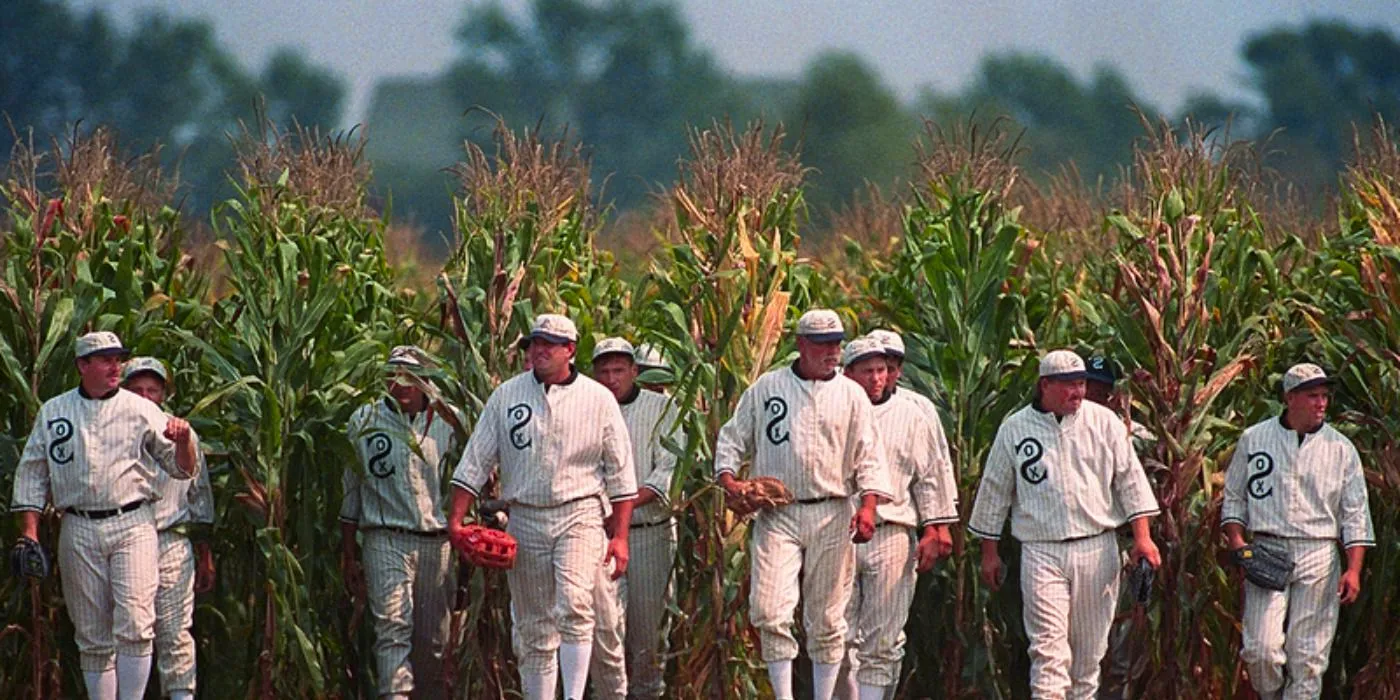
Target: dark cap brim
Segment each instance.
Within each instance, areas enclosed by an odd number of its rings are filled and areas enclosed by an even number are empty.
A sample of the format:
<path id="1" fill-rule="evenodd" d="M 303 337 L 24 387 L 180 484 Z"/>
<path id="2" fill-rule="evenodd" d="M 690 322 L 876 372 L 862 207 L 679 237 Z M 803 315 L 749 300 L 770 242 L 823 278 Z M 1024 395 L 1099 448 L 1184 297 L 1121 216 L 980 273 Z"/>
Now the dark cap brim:
<path id="1" fill-rule="evenodd" d="M 110 356 L 127 357 L 131 355 L 131 351 L 126 348 L 105 348 L 96 350 L 90 352 L 77 358 L 81 359 L 98 356 Z"/>
<path id="2" fill-rule="evenodd" d="M 561 345 L 575 342 L 577 340 L 543 331 L 533 331 L 527 338 L 527 340 L 542 339 L 557 345 Z"/>
<path id="3" fill-rule="evenodd" d="M 1070 381 L 1083 379 L 1087 379 L 1088 375 L 1087 371 L 1076 371 L 1074 372 L 1061 373 L 1050 375 L 1043 375 L 1039 378 L 1044 379 Z"/>
<path id="4" fill-rule="evenodd" d="M 1085 372 L 1085 380 L 1098 382 L 1110 385 L 1114 385 L 1116 382 L 1116 378 L 1105 373 L 1101 374 L 1092 372 Z"/>
<path id="5" fill-rule="evenodd" d="M 595 354 L 592 357 L 592 361 L 596 362 L 601 359 L 611 356 L 625 356 L 636 364 L 634 353 L 624 350 L 613 350 Z"/>
<path id="6" fill-rule="evenodd" d="M 1334 383 L 1334 379 L 1330 377 L 1322 377 L 1305 381 L 1290 389 L 1286 393 L 1294 392 L 1311 388 L 1317 386 L 1332 386 Z"/>
<path id="7" fill-rule="evenodd" d="M 800 337 L 804 337 L 813 342 L 824 343 L 838 342 L 845 339 L 845 334 L 841 330 L 836 332 L 800 334 Z"/>
<path id="8" fill-rule="evenodd" d="M 905 358 L 905 353 L 896 349 L 892 348 L 886 348 L 882 351 L 887 357 L 891 357 L 901 359 Z"/>
<path id="9" fill-rule="evenodd" d="M 863 353 L 847 361 L 846 366 L 852 366 L 868 359 L 873 359 L 877 358 L 882 359 L 886 358 L 886 353 L 882 350 L 872 351 Z"/>

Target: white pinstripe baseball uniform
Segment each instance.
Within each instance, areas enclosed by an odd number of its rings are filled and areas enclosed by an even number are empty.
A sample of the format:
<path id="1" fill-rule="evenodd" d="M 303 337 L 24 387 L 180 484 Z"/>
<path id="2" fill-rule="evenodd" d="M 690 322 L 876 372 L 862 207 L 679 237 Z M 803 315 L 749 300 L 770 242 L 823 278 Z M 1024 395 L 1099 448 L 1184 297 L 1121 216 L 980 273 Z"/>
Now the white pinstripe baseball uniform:
<path id="1" fill-rule="evenodd" d="M 853 648 L 847 659 L 859 684 L 887 687 L 897 684 L 905 637 L 903 630 L 914 595 L 916 576 L 915 546 L 919 531 L 927 526 L 957 523 L 956 487 L 942 430 L 918 402 L 910 398 L 915 395 L 907 390 L 888 395 L 873 407 L 875 422 L 893 490 L 893 501 L 877 506 L 877 531 L 872 541 L 856 546 L 856 578 L 847 616 Z"/>
<path id="2" fill-rule="evenodd" d="M 406 415 L 391 398 L 360 407 L 352 414 L 347 432 L 359 459 L 359 468 L 344 471 L 341 522 L 354 524 L 362 533 L 362 555 L 367 596 L 375 630 L 375 654 L 379 695 L 408 695 L 425 698 L 440 697 L 445 690 L 442 681 L 442 658 L 449 631 L 448 598 L 452 589 L 453 558 L 447 537 L 442 485 L 444 464 L 456 440 L 452 425 L 433 409 Z"/>
<path id="3" fill-rule="evenodd" d="M 1099 668 L 1117 600 L 1120 563 L 1114 529 L 1132 520 L 1158 513 L 1156 501 L 1121 418 L 1105 407 L 1085 401 L 1077 411 L 1058 420 L 1054 414 L 1027 405 L 1002 422 L 987 458 L 969 522 L 969 531 L 983 539 L 998 540 L 1009 514 L 1012 536 L 1023 543 L 1021 585 L 1031 661 L 1031 691 L 1035 698 L 1091 698 L 1097 690 Z"/>
<path id="4" fill-rule="evenodd" d="M 672 569 L 676 545 L 676 529 L 670 508 L 669 493 L 677 456 L 664 446 L 668 437 L 684 450 L 685 436 L 676 426 L 677 414 L 668 396 L 638 387 L 619 403 L 630 436 L 637 483 L 656 494 L 656 500 L 633 510 L 629 538 L 630 560 L 626 576 L 612 582 L 605 567 L 600 570 L 599 587 L 595 592 L 599 615 L 592 664 L 593 680 L 600 700 L 622 697 L 616 690 L 626 688 L 626 698 L 656 700 L 664 695 L 664 656 L 667 646 L 669 625 L 665 618 L 666 603 L 672 598 Z"/>
<path id="5" fill-rule="evenodd" d="M 196 647 L 191 633 L 194 605 L 195 553 L 188 529 L 211 526 L 214 521 L 214 501 L 203 451 L 199 450 L 199 473 L 192 479 L 173 479 L 163 472 L 157 472 L 155 484 L 160 497 L 153 505 L 153 516 L 158 534 L 159 562 L 159 583 L 155 599 L 155 657 L 162 693 L 167 696 L 176 691 L 188 691 L 192 696 L 196 688 Z M 197 435 L 191 430 L 192 439 L 198 444 Z"/>
<path id="6" fill-rule="evenodd" d="M 853 583 L 855 556 L 847 531 L 853 512 L 848 496 L 872 493 L 888 501 L 891 489 L 876 432 L 871 404 L 862 387 L 841 374 L 827 381 L 801 378 L 795 365 L 767 372 L 743 393 L 733 416 L 720 430 L 715 450 L 715 474 L 737 474 L 744 459 L 752 455 L 751 477 L 772 476 L 785 482 L 798 502 L 759 514 L 752 531 L 750 619 L 759 632 L 764 662 L 792 660 L 799 650 L 792 629 L 800 592 L 809 655 L 816 664 L 838 664 L 843 654 L 846 634 L 845 612 Z"/>
<path id="7" fill-rule="evenodd" d="M 46 502 L 69 514 L 62 519 L 58 556 L 64 598 L 73 622 L 83 671 L 100 672 L 113 668 L 115 656 L 150 657 L 154 636 L 154 601 L 158 583 L 158 550 L 152 510 L 146 503 L 160 496 L 155 489 L 155 466 L 178 479 L 190 478 L 178 467 L 173 443 L 163 437 L 167 417 L 154 403 L 121 388 L 104 398 L 89 398 L 80 387 L 44 402 L 17 467 L 11 510 L 42 512 Z"/>
<path id="8" fill-rule="evenodd" d="M 637 489 L 628 432 L 617 402 L 609 390 L 571 367 L 567 381 L 545 387 L 530 371 L 506 381 L 490 395 L 452 479 L 452 484 L 477 496 L 498 464 L 502 496 L 512 507 L 507 531 L 518 540 L 516 564 L 507 574 L 512 598 L 513 642 L 521 676 L 550 677 L 558 671 L 556 658 L 560 643 L 591 646 L 594 634 L 593 588 L 606 548 L 603 520 L 608 503 L 634 499 Z"/>
<path id="9" fill-rule="evenodd" d="M 1290 552 L 1296 567 L 1287 591 L 1275 592 L 1246 581 L 1242 655 L 1255 689 L 1264 695 L 1282 690 L 1284 698 L 1315 698 L 1321 695 L 1321 681 L 1327 666 L 1339 612 L 1338 581 L 1340 570 L 1337 543 L 1343 548 L 1375 546 L 1364 475 L 1358 453 L 1349 439 L 1326 423 L 1304 436 L 1286 426 L 1282 417 L 1274 417 L 1253 425 L 1241 435 L 1227 472 L 1221 512 L 1222 524 L 1237 523 L 1253 533 L 1257 543 Z"/>

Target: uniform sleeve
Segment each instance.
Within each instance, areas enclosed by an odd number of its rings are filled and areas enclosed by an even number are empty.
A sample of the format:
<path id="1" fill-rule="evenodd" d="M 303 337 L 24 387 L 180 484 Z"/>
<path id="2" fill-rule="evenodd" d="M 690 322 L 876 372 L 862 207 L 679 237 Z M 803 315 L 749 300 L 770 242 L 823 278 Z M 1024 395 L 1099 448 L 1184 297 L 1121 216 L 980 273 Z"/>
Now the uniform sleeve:
<path id="1" fill-rule="evenodd" d="M 454 486 L 467 491 L 474 496 L 480 496 L 480 492 L 499 461 L 499 444 L 500 412 L 497 408 L 498 403 L 497 394 L 493 393 L 484 407 L 478 421 L 469 438 L 460 460 L 449 482 Z"/>
<path id="2" fill-rule="evenodd" d="M 44 426 L 44 415 L 41 411 L 31 431 L 18 464 L 12 491 L 11 510 L 41 512 L 47 503 L 50 485 L 47 454 L 47 432 Z"/>
<path id="3" fill-rule="evenodd" d="M 938 447 L 942 433 L 934 429 L 934 422 L 921 415 L 924 420 L 919 421 L 918 440 L 912 452 L 915 456 L 915 479 L 911 489 L 912 499 L 918 513 L 920 528 L 930 525 L 955 523 L 959 520 L 956 504 L 956 487 L 952 474 L 951 466 L 946 457 L 946 442 L 943 450 Z"/>
<path id="4" fill-rule="evenodd" d="M 1344 548 L 1359 547 L 1374 547 L 1376 543 L 1368 503 L 1368 498 L 1363 469 L 1356 451 L 1352 447 L 1345 471 L 1345 480 L 1342 490 L 1340 508 L 1341 541 Z"/>
<path id="5" fill-rule="evenodd" d="M 205 455 L 199 442 L 198 436 L 194 434 L 199 467 L 199 473 L 194 477 L 194 481 L 187 493 L 190 522 L 198 524 L 213 525 L 215 515 L 212 488 Z"/>
<path id="6" fill-rule="evenodd" d="M 754 431 L 757 424 L 756 408 L 753 387 L 749 387 L 741 396 L 735 411 L 728 421 L 721 427 L 716 442 L 714 457 L 715 477 L 726 472 L 737 477 L 743 460 L 752 454 L 754 439 Z"/>
<path id="7" fill-rule="evenodd" d="M 347 435 L 352 445 L 356 458 L 357 465 L 347 465 L 342 474 L 342 488 L 343 496 L 339 516 L 339 521 L 358 525 L 362 515 L 361 486 L 362 479 L 357 469 L 358 464 L 363 464 L 363 458 L 360 438 L 363 431 L 362 412 L 358 410 L 352 417 Z"/>
<path id="8" fill-rule="evenodd" d="M 188 480 L 192 475 L 184 471 L 177 461 L 175 444 L 163 435 L 169 418 L 154 404 L 141 399 L 143 405 L 141 409 L 145 412 L 147 426 L 142 448 L 160 468 L 173 479 Z"/>
<path id="9" fill-rule="evenodd" d="M 641 486 L 652 491 L 666 507 L 670 508 L 669 492 L 678 456 L 665 446 L 667 438 L 673 440 L 682 452 L 686 449 L 686 436 L 682 426 L 677 424 L 678 415 L 670 401 L 654 429 L 652 443 L 649 447 L 651 454 L 653 470 Z"/>
<path id="10" fill-rule="evenodd" d="M 1110 424 L 1111 453 L 1114 461 L 1113 492 L 1118 505 L 1125 517 L 1125 521 L 1130 522 L 1139 518 L 1157 515 L 1160 511 L 1155 495 L 1125 427 L 1120 423 L 1114 422 Z"/>
<path id="11" fill-rule="evenodd" d="M 859 496 L 875 495 L 881 504 L 893 501 L 889 470 L 876 428 L 873 407 L 861 391 L 856 390 L 849 435 L 849 452 L 854 471 L 856 488 Z"/>
<path id="12" fill-rule="evenodd" d="M 1005 423 L 997 435 L 989 452 L 981 477 L 978 491 L 975 497 L 968 527 L 969 531 L 980 538 L 991 540 L 999 540 L 1015 496 L 1015 474 L 1012 456 L 1004 436 Z"/>
<path id="13" fill-rule="evenodd" d="M 624 418 L 616 400 L 609 394 L 603 402 L 602 414 L 604 422 L 603 433 L 603 464 L 604 486 L 610 502 L 627 501 L 635 498 L 637 494 L 637 486 L 633 455 L 630 438 Z"/>
<path id="14" fill-rule="evenodd" d="M 1247 529 L 1249 528 L 1248 506 L 1245 492 L 1248 473 L 1246 437 L 1242 435 L 1235 448 L 1225 476 L 1221 512 L 1221 525 L 1236 523 Z"/>

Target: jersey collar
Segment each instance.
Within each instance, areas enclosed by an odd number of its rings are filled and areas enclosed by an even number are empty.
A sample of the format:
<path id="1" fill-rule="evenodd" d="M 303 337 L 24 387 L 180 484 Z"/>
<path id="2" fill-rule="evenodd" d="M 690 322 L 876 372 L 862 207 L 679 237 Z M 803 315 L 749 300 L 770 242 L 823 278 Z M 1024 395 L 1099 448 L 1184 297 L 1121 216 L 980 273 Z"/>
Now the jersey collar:
<path id="1" fill-rule="evenodd" d="M 78 388 L 79 395 L 83 398 L 89 400 L 108 400 L 116 396 L 120 389 L 120 387 L 116 388 L 104 395 L 96 397 L 91 396 L 80 384 Z"/>
<path id="2" fill-rule="evenodd" d="M 634 384 L 630 392 L 618 401 L 620 405 L 628 405 L 636 401 L 640 394 L 641 390 L 640 386 Z"/>
<path id="3" fill-rule="evenodd" d="M 834 371 L 832 375 L 825 377 L 812 377 L 804 375 L 799 368 L 799 362 L 793 362 L 790 367 L 794 375 L 799 379 L 805 381 L 828 381 L 835 378 L 837 373 Z"/>

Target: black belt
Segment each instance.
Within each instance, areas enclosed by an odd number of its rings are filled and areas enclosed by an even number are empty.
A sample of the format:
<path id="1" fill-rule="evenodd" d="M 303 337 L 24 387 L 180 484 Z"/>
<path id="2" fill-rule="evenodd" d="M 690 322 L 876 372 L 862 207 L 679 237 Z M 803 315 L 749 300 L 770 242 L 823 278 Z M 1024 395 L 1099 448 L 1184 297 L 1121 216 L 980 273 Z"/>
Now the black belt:
<path id="1" fill-rule="evenodd" d="M 117 508 L 102 510 L 81 510 L 71 507 L 65 509 L 65 513 L 81 516 L 91 520 L 101 520 L 110 518 L 136 510 L 147 502 L 144 500 L 138 500 L 124 505 Z"/>
<path id="2" fill-rule="evenodd" d="M 430 538 L 444 537 L 447 533 L 445 529 L 426 531 L 416 530 L 398 527 L 386 526 L 376 526 L 376 527 L 366 529 L 387 531 L 399 534 Z"/>
<path id="3" fill-rule="evenodd" d="M 629 526 L 629 530 L 634 530 L 648 528 L 663 525 L 670 525 L 673 521 L 670 519 L 664 519 L 664 520 L 648 523 L 634 523 Z"/>
<path id="4" fill-rule="evenodd" d="M 1098 537 L 1106 533 L 1112 531 L 1107 530 L 1097 533 L 1074 537 L 1061 540 L 1058 542 L 1064 543 L 1068 543 L 1080 541 Z"/>
<path id="5" fill-rule="evenodd" d="M 823 497 L 805 499 L 800 499 L 796 500 L 796 503 L 804 505 L 809 505 L 822 503 L 833 500 L 844 500 L 847 498 L 843 496 L 825 496 Z"/>

